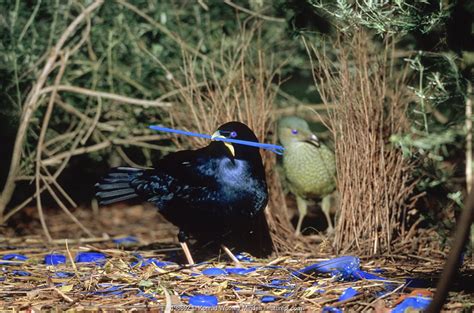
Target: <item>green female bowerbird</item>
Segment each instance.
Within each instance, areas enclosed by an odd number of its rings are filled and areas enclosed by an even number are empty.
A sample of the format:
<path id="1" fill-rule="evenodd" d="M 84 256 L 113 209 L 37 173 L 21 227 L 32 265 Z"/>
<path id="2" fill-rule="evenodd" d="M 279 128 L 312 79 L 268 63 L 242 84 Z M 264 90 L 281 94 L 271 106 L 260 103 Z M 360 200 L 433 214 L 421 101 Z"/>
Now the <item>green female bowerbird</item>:
<path id="1" fill-rule="evenodd" d="M 321 206 L 328 223 L 328 232 L 333 232 L 333 224 L 330 217 L 331 202 L 329 197 L 336 187 L 335 177 L 336 171 L 335 157 L 333 152 L 312 133 L 306 121 L 298 117 L 292 116 L 280 119 L 278 126 L 278 136 L 281 143 L 285 149 L 283 156 L 283 166 L 290 190 L 296 197 L 299 216 L 295 234 L 299 235 L 301 231 L 301 226 L 304 218 L 307 212 L 307 200 L 312 198 L 321 197 L 322 201 Z"/>

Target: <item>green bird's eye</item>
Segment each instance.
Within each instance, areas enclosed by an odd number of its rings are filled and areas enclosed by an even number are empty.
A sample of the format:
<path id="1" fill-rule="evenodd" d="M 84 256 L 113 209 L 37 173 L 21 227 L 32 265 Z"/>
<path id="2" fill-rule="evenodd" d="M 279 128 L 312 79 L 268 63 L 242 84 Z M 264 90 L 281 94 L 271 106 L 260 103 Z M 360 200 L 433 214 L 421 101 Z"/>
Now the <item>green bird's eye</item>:
<path id="1" fill-rule="evenodd" d="M 293 130 L 292 128 L 291 133 L 295 135 L 298 134 L 298 130 L 294 129 Z"/>

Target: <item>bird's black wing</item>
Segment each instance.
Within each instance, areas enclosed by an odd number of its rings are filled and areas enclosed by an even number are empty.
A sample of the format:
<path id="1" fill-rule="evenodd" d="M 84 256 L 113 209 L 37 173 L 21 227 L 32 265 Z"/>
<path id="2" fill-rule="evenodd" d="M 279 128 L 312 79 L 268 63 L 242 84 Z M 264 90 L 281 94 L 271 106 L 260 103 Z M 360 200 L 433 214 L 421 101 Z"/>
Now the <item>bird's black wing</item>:
<path id="1" fill-rule="evenodd" d="M 109 172 L 100 182 L 96 184 L 97 191 L 96 196 L 103 205 L 138 197 L 158 205 L 162 202 L 173 199 L 176 193 L 181 193 L 186 199 L 186 192 L 200 192 L 206 195 L 212 194 L 211 189 L 216 187 L 213 177 L 214 173 L 212 169 L 211 160 L 208 156 L 208 152 L 204 148 L 197 150 L 188 150 L 172 153 L 159 160 L 155 165 L 156 169 L 141 169 L 129 167 L 120 167 L 112 169 Z M 197 185 L 201 187 L 199 190 L 196 189 Z"/>
<path id="2" fill-rule="evenodd" d="M 170 154 L 158 161 L 155 165 L 153 170 L 146 170 L 140 175 L 131 180 L 130 184 L 136 193 L 148 201 L 155 204 L 161 210 L 165 209 L 170 206 L 176 207 L 187 205 L 189 209 L 205 207 L 206 202 L 210 204 L 215 200 L 219 188 L 216 178 L 216 161 L 208 152 L 207 148 L 203 148 L 198 150 L 186 150 Z"/>

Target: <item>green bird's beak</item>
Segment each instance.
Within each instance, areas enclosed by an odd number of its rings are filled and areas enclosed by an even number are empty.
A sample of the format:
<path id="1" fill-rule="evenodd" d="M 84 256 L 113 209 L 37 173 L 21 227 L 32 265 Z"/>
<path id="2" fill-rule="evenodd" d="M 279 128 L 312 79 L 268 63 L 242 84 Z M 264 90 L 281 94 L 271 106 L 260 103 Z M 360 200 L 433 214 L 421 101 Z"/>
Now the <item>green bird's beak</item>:
<path id="1" fill-rule="evenodd" d="M 320 147 L 320 143 L 319 138 L 314 134 L 312 134 L 305 140 L 304 141 L 313 145 L 317 147 Z"/>
<path id="2" fill-rule="evenodd" d="M 235 157 L 235 151 L 234 147 L 231 143 L 227 142 L 224 141 L 223 143 L 228 149 L 232 156 L 233 157 Z M 211 136 L 211 140 L 215 140 L 215 138 L 226 138 L 225 136 L 221 135 L 219 131 L 217 131 Z"/>

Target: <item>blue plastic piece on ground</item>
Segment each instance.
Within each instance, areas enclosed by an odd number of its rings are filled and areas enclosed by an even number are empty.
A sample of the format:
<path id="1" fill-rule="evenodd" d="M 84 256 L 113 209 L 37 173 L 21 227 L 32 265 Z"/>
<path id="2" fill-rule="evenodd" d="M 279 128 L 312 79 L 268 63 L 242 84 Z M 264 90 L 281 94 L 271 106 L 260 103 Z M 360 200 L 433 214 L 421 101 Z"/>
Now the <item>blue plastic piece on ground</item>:
<path id="1" fill-rule="evenodd" d="M 203 269 L 202 274 L 209 276 L 214 276 L 225 275 L 227 274 L 226 270 L 219 268 L 208 268 L 204 270 Z"/>
<path id="2" fill-rule="evenodd" d="M 286 269 L 285 267 L 277 265 L 266 265 L 268 266 L 264 266 L 261 268 L 270 269 Z"/>
<path id="3" fill-rule="evenodd" d="M 44 258 L 44 263 L 48 265 L 56 265 L 66 263 L 66 256 L 61 254 L 46 254 Z"/>
<path id="4" fill-rule="evenodd" d="M 430 303 L 432 299 L 431 298 L 421 297 L 409 297 L 404 300 L 394 308 L 393 308 L 391 312 L 394 313 L 404 313 L 407 309 L 418 310 L 423 310 L 427 308 Z"/>
<path id="5" fill-rule="evenodd" d="M 131 265 L 133 267 L 140 263 L 140 267 L 143 267 L 153 264 L 159 267 L 165 267 L 169 265 L 173 265 L 175 263 L 164 261 L 160 261 L 155 258 L 151 258 L 145 259 L 140 257 L 138 260 L 139 261 L 132 262 Z"/>
<path id="6" fill-rule="evenodd" d="M 261 302 L 266 303 L 273 302 L 277 299 L 273 296 L 270 296 L 266 295 L 268 296 L 264 296 L 261 298 Z"/>
<path id="7" fill-rule="evenodd" d="M 152 301 L 157 301 L 158 299 L 154 296 L 155 294 L 146 293 L 140 290 L 137 294 L 137 296 L 141 296 L 146 298 Z"/>
<path id="8" fill-rule="evenodd" d="M 74 276 L 74 273 L 66 272 L 65 272 L 59 271 L 61 272 L 56 272 L 54 275 L 55 277 L 60 278 L 66 278 Z"/>
<path id="9" fill-rule="evenodd" d="M 343 311 L 341 309 L 333 307 L 325 306 L 327 307 L 323 307 L 322 313 L 343 313 Z"/>
<path id="10" fill-rule="evenodd" d="M 246 275 L 252 272 L 256 271 L 256 269 L 255 267 L 247 268 L 235 268 L 229 267 L 224 270 L 229 274 L 242 275 Z"/>
<path id="11" fill-rule="evenodd" d="M 316 271 L 323 273 L 331 273 L 335 277 L 342 279 L 346 279 L 350 278 L 355 271 L 359 270 L 360 266 L 360 262 L 359 258 L 352 256 L 344 256 L 313 264 L 304 268 L 300 270 L 295 271 L 294 270 L 292 274 L 299 277 L 304 274 L 308 274 Z"/>
<path id="12" fill-rule="evenodd" d="M 121 297 L 123 295 L 124 291 L 122 290 L 122 286 L 118 285 L 115 285 L 107 283 L 102 283 L 104 284 L 98 284 L 98 287 L 105 287 L 105 289 L 98 290 L 95 292 L 92 293 L 96 295 L 107 296 L 117 296 Z"/>
<path id="13" fill-rule="evenodd" d="M 236 255 L 236 257 L 239 261 L 244 262 L 254 262 L 255 260 L 250 256 L 245 253 L 240 253 Z"/>
<path id="14" fill-rule="evenodd" d="M 24 256 L 26 255 L 11 253 L 13 254 L 7 254 L 2 257 L 2 260 L 11 261 L 24 261 L 28 260 L 28 257 Z M 0 260 L 0 264 L 5 265 L 16 265 L 21 264 L 20 262 L 16 263 L 8 262 L 1 262 Z"/>
<path id="15" fill-rule="evenodd" d="M 189 297 L 189 304 L 194 306 L 198 306 L 207 307 L 217 306 L 218 302 L 218 300 L 216 296 L 212 295 L 195 295 Z"/>
<path id="16" fill-rule="evenodd" d="M 113 242 L 120 245 L 129 245 L 134 244 L 139 242 L 139 241 L 136 237 L 132 236 L 129 236 L 121 238 L 113 239 Z"/>
<path id="17" fill-rule="evenodd" d="M 25 271 L 16 270 L 12 272 L 13 275 L 18 276 L 31 276 L 31 274 L 30 273 Z"/>
<path id="18" fill-rule="evenodd" d="M 103 262 L 106 260 L 106 256 L 102 253 L 98 252 L 80 252 L 82 253 L 78 253 L 75 258 L 75 262 L 81 263 L 82 262 L 94 262 L 98 263 Z"/>
<path id="19" fill-rule="evenodd" d="M 353 297 L 358 294 L 357 290 L 356 290 L 351 287 L 350 287 L 345 290 L 344 291 L 338 299 L 338 301 L 342 301 L 347 300 Z"/>
<path id="20" fill-rule="evenodd" d="M 356 270 L 352 275 L 353 277 L 357 279 L 376 280 L 386 280 L 386 278 L 381 277 L 361 270 Z"/>

